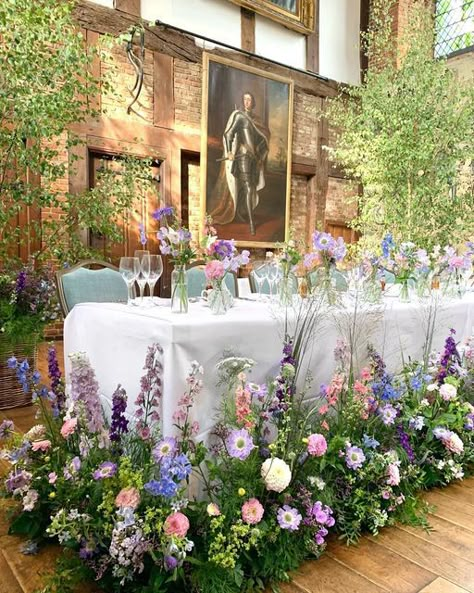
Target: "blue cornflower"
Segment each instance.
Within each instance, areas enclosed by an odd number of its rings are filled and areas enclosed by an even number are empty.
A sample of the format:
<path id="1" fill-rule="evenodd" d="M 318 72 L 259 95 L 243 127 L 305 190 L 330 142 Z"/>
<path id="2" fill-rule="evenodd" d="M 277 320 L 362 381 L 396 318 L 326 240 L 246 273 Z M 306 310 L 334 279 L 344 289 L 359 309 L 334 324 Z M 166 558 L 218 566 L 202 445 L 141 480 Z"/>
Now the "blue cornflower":
<path id="1" fill-rule="evenodd" d="M 363 436 L 363 444 L 366 448 L 370 448 L 375 449 L 380 445 L 380 442 L 375 439 L 374 437 L 370 437 L 369 435 L 365 434 Z"/>
<path id="2" fill-rule="evenodd" d="M 8 368 L 12 369 L 16 369 L 18 365 L 18 363 L 17 359 L 13 356 L 7 360 L 7 364 Z"/>

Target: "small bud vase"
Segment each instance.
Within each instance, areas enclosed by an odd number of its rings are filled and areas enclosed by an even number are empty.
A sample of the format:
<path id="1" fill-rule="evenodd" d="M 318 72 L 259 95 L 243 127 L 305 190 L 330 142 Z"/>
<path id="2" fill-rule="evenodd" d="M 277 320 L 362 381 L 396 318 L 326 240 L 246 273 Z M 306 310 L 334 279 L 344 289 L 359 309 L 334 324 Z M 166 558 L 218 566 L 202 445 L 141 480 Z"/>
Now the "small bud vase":
<path id="1" fill-rule="evenodd" d="M 188 302 L 187 277 L 186 270 L 184 265 L 176 265 L 171 274 L 171 309 L 173 313 L 188 313 Z"/>
<path id="2" fill-rule="evenodd" d="M 207 300 L 212 313 L 216 315 L 223 315 L 233 306 L 233 297 L 228 288 L 224 280 L 224 279 L 212 280 L 212 289 L 209 290 Z"/>

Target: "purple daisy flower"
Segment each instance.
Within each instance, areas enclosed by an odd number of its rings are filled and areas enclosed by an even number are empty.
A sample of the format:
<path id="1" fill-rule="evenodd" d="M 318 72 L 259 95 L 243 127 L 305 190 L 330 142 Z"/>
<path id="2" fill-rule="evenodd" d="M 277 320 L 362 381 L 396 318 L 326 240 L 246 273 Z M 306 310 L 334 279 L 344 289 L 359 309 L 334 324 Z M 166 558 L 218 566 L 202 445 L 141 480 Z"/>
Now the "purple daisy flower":
<path id="1" fill-rule="evenodd" d="M 106 461 L 101 464 L 98 469 L 93 472 L 93 477 L 95 480 L 99 480 L 108 478 L 112 477 L 116 474 L 117 466 L 114 462 Z"/>
<path id="2" fill-rule="evenodd" d="M 347 467 L 355 470 L 359 469 L 363 464 L 366 458 L 361 448 L 355 446 L 351 446 L 346 449 L 346 453 L 345 458 Z"/>
<path id="3" fill-rule="evenodd" d="M 393 425 L 398 414 L 397 410 L 390 404 L 385 404 L 380 410 L 380 414 L 382 418 L 382 422 L 386 425 Z"/>
<path id="4" fill-rule="evenodd" d="M 10 420 L 6 419 L 1 422 L 0 427 L 0 439 L 8 436 L 12 433 L 14 428 L 14 422 Z"/>
<path id="5" fill-rule="evenodd" d="M 298 510 L 287 505 L 282 506 L 284 507 L 279 508 L 277 515 L 277 520 L 279 525 L 282 529 L 286 529 L 292 531 L 297 531 L 302 520 L 302 517 Z"/>
<path id="6" fill-rule="evenodd" d="M 242 429 L 240 430 L 233 430 L 226 439 L 226 445 L 228 452 L 231 457 L 240 459 L 241 460 L 245 460 L 250 454 L 255 447 L 252 438 L 246 429 Z"/>
<path id="7" fill-rule="evenodd" d="M 177 449 L 177 440 L 173 437 L 166 437 L 159 442 L 154 448 L 152 452 L 155 461 L 160 462 L 163 458 L 172 456 L 176 453 Z"/>
<path id="8" fill-rule="evenodd" d="M 321 232 L 316 231 L 313 235 L 313 244 L 315 248 L 320 250 L 327 251 L 331 249 L 335 246 L 335 242 L 333 238 L 329 233 Z"/>

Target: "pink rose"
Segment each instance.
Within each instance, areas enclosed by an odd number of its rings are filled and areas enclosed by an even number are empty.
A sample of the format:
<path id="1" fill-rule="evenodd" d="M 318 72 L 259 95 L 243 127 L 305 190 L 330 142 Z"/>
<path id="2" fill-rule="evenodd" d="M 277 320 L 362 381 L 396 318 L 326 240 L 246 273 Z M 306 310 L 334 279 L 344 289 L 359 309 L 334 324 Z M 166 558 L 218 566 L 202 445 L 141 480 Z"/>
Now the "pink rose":
<path id="1" fill-rule="evenodd" d="M 253 498 L 243 504 L 241 511 L 243 521 L 250 525 L 256 524 L 260 522 L 262 518 L 264 513 L 264 509 L 260 502 L 257 499 Z"/>
<path id="2" fill-rule="evenodd" d="M 205 269 L 205 275 L 208 280 L 222 279 L 225 274 L 224 266 L 222 261 L 216 260 L 212 260 L 206 264 Z"/>
<path id="3" fill-rule="evenodd" d="M 135 509 L 138 505 L 140 501 L 140 495 L 138 490 L 133 487 L 122 489 L 118 494 L 115 499 L 115 505 L 118 507 L 125 507 Z"/>
<path id="4" fill-rule="evenodd" d="M 60 430 L 61 434 L 65 439 L 74 433 L 76 429 L 77 425 L 77 418 L 72 418 L 67 420 L 66 419 Z"/>
<path id="5" fill-rule="evenodd" d="M 183 513 L 179 512 L 175 512 L 168 516 L 164 524 L 164 531 L 166 535 L 170 536 L 185 537 L 190 526 L 189 520 Z"/>
<path id="6" fill-rule="evenodd" d="M 386 483 L 389 485 L 395 486 L 399 485 L 400 481 L 400 474 L 398 466 L 395 464 L 389 464 L 387 469 L 388 471 L 388 477 Z"/>
<path id="7" fill-rule="evenodd" d="M 48 450 L 51 446 L 51 441 L 49 440 L 40 440 L 42 441 L 37 441 L 33 442 L 32 447 L 32 451 L 40 451 L 40 450 L 44 452 Z"/>
<path id="8" fill-rule="evenodd" d="M 321 434 L 315 434 L 309 435 L 308 440 L 308 444 L 307 448 L 309 455 L 321 457 L 320 456 L 324 455 L 327 449 L 327 443 L 325 437 Z"/>

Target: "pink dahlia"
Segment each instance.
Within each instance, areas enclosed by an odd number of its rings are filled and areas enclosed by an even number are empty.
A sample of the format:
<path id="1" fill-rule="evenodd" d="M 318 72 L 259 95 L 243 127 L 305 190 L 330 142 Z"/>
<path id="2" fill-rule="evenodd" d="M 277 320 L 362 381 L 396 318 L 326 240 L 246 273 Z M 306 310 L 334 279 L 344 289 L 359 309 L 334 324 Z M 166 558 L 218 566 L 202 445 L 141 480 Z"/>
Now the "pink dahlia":
<path id="1" fill-rule="evenodd" d="M 138 490 L 133 487 L 122 489 L 118 494 L 115 499 L 115 505 L 118 507 L 125 507 L 135 509 L 138 505 L 140 501 L 140 495 Z"/>
<path id="2" fill-rule="evenodd" d="M 242 509 L 242 518 L 244 522 L 250 525 L 256 524 L 260 522 L 262 518 L 264 513 L 264 509 L 262 505 L 256 498 L 252 498 L 243 504 Z"/>
<path id="3" fill-rule="evenodd" d="M 310 455 L 319 457 L 325 454 L 327 450 L 327 443 L 325 437 L 321 434 L 316 433 L 308 436 L 308 444 L 307 448 Z"/>

